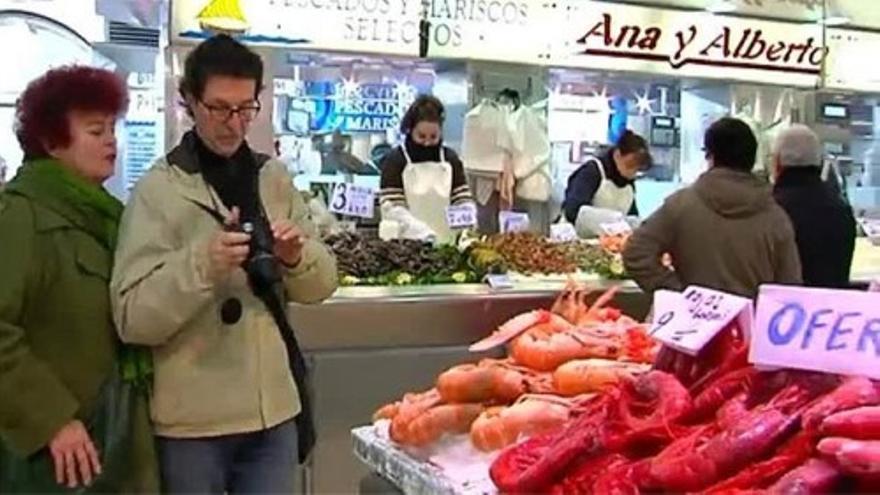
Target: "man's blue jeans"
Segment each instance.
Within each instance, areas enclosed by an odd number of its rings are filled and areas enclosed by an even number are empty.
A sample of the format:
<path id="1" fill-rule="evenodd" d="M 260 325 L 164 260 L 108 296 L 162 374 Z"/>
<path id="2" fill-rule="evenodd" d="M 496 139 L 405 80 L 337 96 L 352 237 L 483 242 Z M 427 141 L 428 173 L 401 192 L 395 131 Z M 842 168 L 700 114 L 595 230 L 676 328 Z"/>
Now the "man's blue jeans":
<path id="1" fill-rule="evenodd" d="M 296 492 L 296 473 L 298 461 L 297 448 L 297 431 L 293 419 L 272 428 L 256 432 L 208 438 L 182 439 L 158 437 L 158 447 L 163 489 L 163 493 L 260 494 L 292 494 Z"/>

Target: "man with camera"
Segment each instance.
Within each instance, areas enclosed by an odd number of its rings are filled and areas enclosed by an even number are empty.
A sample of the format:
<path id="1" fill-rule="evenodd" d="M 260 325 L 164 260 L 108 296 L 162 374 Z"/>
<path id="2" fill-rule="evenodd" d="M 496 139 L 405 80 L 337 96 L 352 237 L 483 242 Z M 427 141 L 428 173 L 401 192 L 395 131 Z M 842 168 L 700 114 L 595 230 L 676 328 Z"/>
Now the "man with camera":
<path id="1" fill-rule="evenodd" d="M 158 443 L 163 491 L 171 493 L 290 493 L 295 491 L 295 465 L 307 455 L 314 442 L 303 359 L 284 311 L 287 302 L 317 303 L 332 295 L 337 285 L 336 264 L 330 252 L 317 238 L 301 196 L 295 190 L 284 164 L 250 149 L 245 139 L 250 124 L 259 112 L 263 63 L 257 55 L 228 36 L 220 35 L 201 43 L 187 58 L 179 90 L 196 125 L 171 152 L 157 162 L 138 184 L 123 217 L 111 289 L 116 325 L 123 341 L 152 347 L 154 369 L 152 415 Z"/>

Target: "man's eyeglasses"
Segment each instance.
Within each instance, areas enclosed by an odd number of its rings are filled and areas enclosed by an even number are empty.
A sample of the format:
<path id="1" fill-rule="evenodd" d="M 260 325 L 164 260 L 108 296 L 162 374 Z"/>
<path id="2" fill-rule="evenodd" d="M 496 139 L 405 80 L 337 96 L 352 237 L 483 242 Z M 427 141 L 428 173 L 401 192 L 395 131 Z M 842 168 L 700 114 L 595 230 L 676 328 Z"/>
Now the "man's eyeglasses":
<path id="1" fill-rule="evenodd" d="M 234 114 L 238 114 L 242 120 L 249 122 L 255 120 L 261 109 L 261 104 L 257 101 L 244 105 L 231 107 L 223 105 L 213 105 L 200 101 L 201 105 L 207 109 L 212 118 L 216 119 L 222 122 L 226 122 L 230 120 Z"/>

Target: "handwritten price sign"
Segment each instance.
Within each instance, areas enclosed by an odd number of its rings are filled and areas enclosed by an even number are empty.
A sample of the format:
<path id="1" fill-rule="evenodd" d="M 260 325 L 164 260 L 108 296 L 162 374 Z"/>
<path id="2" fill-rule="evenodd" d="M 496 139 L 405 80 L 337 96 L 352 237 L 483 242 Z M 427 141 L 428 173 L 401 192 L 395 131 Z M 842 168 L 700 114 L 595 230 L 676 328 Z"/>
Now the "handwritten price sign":
<path id="1" fill-rule="evenodd" d="M 624 220 L 620 220 L 620 221 L 608 223 L 604 223 L 600 224 L 601 233 L 609 236 L 626 235 L 632 233 L 632 228 L 630 224 Z"/>
<path id="2" fill-rule="evenodd" d="M 529 214 L 509 211 L 503 211 L 499 213 L 499 224 L 501 233 L 510 233 L 527 231 L 529 227 Z"/>
<path id="3" fill-rule="evenodd" d="M 571 242 L 578 239 L 578 236 L 574 226 L 566 222 L 561 223 L 550 225 L 550 235 L 551 241 L 559 243 Z"/>
<path id="4" fill-rule="evenodd" d="M 748 299 L 701 287 L 691 286 L 682 293 L 659 291 L 655 293 L 654 306 L 655 316 L 650 332 L 652 337 L 666 345 L 691 355 L 695 355 L 721 331 L 735 319 L 738 319 L 741 330 L 747 334 L 752 324 L 752 302 Z"/>
<path id="5" fill-rule="evenodd" d="M 375 209 L 375 192 L 370 188 L 344 183 L 339 183 L 334 187 L 329 206 L 329 211 L 343 215 L 364 218 L 373 218 Z"/>
<path id="6" fill-rule="evenodd" d="M 446 209 L 447 220 L 449 227 L 454 229 L 459 228 L 469 228 L 477 225 L 477 213 L 475 205 L 471 203 L 466 203 L 466 204 L 450 206 Z"/>
<path id="7" fill-rule="evenodd" d="M 757 303 L 756 324 L 751 338 L 749 361 L 758 366 L 803 369 L 847 375 L 861 375 L 880 380 L 880 296 L 876 293 L 856 291 L 766 285 L 761 287 Z"/>

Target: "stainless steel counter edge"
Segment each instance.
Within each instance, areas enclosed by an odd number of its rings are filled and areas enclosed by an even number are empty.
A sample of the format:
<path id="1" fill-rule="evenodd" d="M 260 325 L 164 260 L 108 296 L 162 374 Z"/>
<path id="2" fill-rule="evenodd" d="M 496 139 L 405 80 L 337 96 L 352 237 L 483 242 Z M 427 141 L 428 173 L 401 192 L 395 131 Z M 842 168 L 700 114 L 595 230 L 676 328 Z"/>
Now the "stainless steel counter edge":
<path id="1" fill-rule="evenodd" d="M 342 287 L 333 298 L 320 305 L 290 305 L 289 315 L 305 352 L 360 349 L 379 349 L 417 347 L 464 346 L 487 335 L 512 316 L 533 309 L 548 309 L 565 284 L 561 283 L 518 284 L 514 289 L 494 290 L 482 285 L 463 285 L 408 287 Z M 615 284 L 622 286 L 613 303 L 629 314 L 639 319 L 647 313 L 650 299 L 631 282 L 603 281 L 586 285 L 598 294 Z"/>

